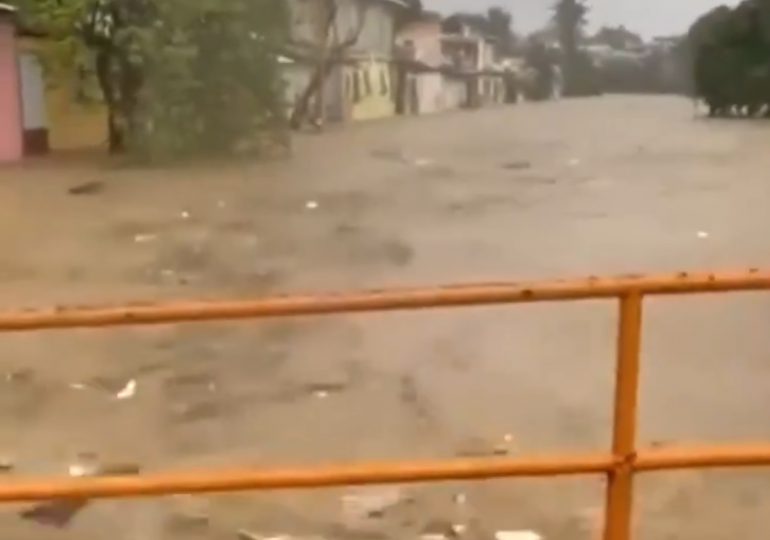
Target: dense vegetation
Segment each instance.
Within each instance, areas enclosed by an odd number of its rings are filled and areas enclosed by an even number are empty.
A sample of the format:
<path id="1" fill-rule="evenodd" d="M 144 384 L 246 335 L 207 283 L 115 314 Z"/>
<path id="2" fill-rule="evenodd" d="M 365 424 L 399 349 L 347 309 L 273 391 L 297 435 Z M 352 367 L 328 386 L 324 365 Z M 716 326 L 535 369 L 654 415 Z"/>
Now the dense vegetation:
<path id="1" fill-rule="evenodd" d="M 266 139 L 283 133 L 285 112 L 283 108 L 278 56 L 286 41 L 285 0 L 16 0 L 26 24 L 44 30 L 63 64 L 81 49 L 87 49 L 94 59 L 94 66 L 109 112 L 110 148 L 115 151 L 127 150 L 143 157 L 164 159 L 189 155 L 216 154 L 259 149 Z"/>
<path id="2" fill-rule="evenodd" d="M 708 104 L 711 115 L 741 115 L 752 116 L 762 113 L 770 116 L 770 0 L 745 0 L 735 8 L 719 7 L 702 16 L 690 29 L 688 39 L 695 83 L 695 93 Z"/>

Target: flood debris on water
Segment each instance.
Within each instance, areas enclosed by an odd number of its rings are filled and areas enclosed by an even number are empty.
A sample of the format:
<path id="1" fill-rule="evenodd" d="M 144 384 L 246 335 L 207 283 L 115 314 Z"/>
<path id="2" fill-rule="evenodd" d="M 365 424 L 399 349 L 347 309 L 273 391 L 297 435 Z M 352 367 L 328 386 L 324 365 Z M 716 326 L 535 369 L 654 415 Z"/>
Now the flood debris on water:
<path id="1" fill-rule="evenodd" d="M 99 459 L 96 453 L 89 452 L 82 452 L 77 455 L 75 460 L 68 466 L 68 472 L 69 476 L 78 478 L 82 477 L 97 476 L 99 469 Z"/>
<path id="2" fill-rule="evenodd" d="M 101 193 L 105 187 L 104 182 L 98 181 L 93 181 L 73 186 L 68 189 L 68 193 L 75 196 L 86 195 L 95 195 Z"/>
<path id="3" fill-rule="evenodd" d="M 341 499 L 341 516 L 342 524 L 346 529 L 363 532 L 380 530 L 382 521 L 388 513 L 403 505 L 413 503 L 414 499 L 406 494 L 400 486 L 383 486 L 374 488 L 362 488 L 344 495 Z"/>
<path id="4" fill-rule="evenodd" d="M 419 536 L 421 540 L 456 540 L 462 538 L 467 531 L 467 526 L 463 524 L 454 523 L 450 521 L 442 519 L 434 519 L 427 522 L 421 531 Z"/>
<path id="5" fill-rule="evenodd" d="M 130 379 L 126 384 L 115 396 L 117 400 L 125 400 L 133 398 L 135 396 L 137 389 L 137 381 L 134 379 Z"/>
<path id="6" fill-rule="evenodd" d="M 8 473 L 13 471 L 15 467 L 15 463 L 13 459 L 7 456 L 0 456 L 0 473 Z"/>
<path id="7" fill-rule="evenodd" d="M 41 503 L 24 510 L 19 514 L 22 519 L 30 521 L 46 526 L 57 528 L 67 527 L 71 522 L 92 500 L 81 497 L 80 499 L 57 499 Z M 139 465 L 134 463 L 101 463 L 98 454 L 91 452 L 82 452 L 77 455 L 75 460 L 68 467 L 68 475 L 74 478 L 81 478 L 99 476 L 121 476 L 138 474 L 140 470 Z"/>
<path id="8" fill-rule="evenodd" d="M 166 523 L 168 528 L 172 529 L 173 532 L 184 533 L 189 533 L 208 529 L 210 524 L 210 511 L 208 499 L 197 497 L 190 495 L 175 495 L 170 498 L 171 508 Z"/>
<path id="9" fill-rule="evenodd" d="M 498 440 L 490 440 L 479 437 L 471 437 L 460 443 L 455 454 L 460 457 L 476 458 L 491 457 L 500 457 L 510 455 L 514 449 L 514 438 L 512 434 L 505 434 Z"/>
<path id="10" fill-rule="evenodd" d="M 31 382 L 34 377 L 34 370 L 27 368 L 22 369 L 13 370 L 6 373 L 4 378 L 7 383 L 24 383 Z"/>
<path id="11" fill-rule="evenodd" d="M 111 462 L 109 461 L 102 461 L 96 452 L 80 452 L 68 467 L 68 476 L 75 477 L 112 476 L 127 476 L 139 474 L 141 469 L 140 465 L 134 462 L 122 461 Z"/>
<path id="12" fill-rule="evenodd" d="M 134 243 L 147 243 L 155 241 L 157 239 L 157 235 L 149 233 L 142 234 L 138 234 L 134 236 Z"/>
<path id="13" fill-rule="evenodd" d="M 508 170 L 523 170 L 531 168 L 531 162 L 524 160 L 516 160 L 508 162 L 502 164 L 502 168 Z"/>
<path id="14" fill-rule="evenodd" d="M 84 499 L 64 499 L 41 503 L 23 511 L 19 514 L 22 519 L 40 524 L 46 526 L 57 528 L 63 528 L 69 525 L 76 515 L 78 515 L 88 504 L 90 500 Z"/>

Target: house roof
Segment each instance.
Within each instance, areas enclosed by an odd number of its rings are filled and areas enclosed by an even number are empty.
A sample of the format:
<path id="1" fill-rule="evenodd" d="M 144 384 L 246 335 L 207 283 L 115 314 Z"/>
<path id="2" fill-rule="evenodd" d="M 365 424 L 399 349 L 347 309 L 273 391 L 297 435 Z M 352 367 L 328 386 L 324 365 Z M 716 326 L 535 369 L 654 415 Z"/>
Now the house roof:
<path id="1" fill-rule="evenodd" d="M 0 14 L 16 14 L 17 10 L 18 9 L 13 6 L 5 3 L 0 2 Z"/>

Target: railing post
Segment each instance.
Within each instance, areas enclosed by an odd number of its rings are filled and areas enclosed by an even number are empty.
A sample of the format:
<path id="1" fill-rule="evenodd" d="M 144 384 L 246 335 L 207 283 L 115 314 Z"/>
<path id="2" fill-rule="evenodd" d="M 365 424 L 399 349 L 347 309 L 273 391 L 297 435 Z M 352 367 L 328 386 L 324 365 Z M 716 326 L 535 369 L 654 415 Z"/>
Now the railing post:
<path id="1" fill-rule="evenodd" d="M 612 451 L 619 464 L 608 476 L 607 495 L 605 511 L 604 540 L 630 540 L 633 510 L 633 462 L 635 451 L 639 378 L 640 339 L 642 320 L 642 295 L 637 291 L 632 291 L 621 297 L 618 329 L 616 379 L 615 388 Z"/>

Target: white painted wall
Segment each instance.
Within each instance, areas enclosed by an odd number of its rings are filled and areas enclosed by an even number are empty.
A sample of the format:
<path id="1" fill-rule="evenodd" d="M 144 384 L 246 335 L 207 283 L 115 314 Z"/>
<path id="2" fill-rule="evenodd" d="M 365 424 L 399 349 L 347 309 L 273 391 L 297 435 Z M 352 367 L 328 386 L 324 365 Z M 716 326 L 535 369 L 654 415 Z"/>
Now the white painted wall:
<path id="1" fill-rule="evenodd" d="M 18 55 L 21 78 L 23 122 L 24 130 L 33 130 L 47 128 L 47 119 L 43 68 L 37 56 L 28 52 L 23 52 Z"/>

